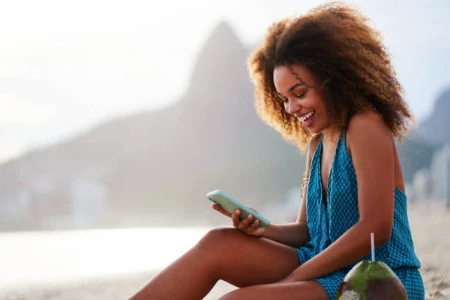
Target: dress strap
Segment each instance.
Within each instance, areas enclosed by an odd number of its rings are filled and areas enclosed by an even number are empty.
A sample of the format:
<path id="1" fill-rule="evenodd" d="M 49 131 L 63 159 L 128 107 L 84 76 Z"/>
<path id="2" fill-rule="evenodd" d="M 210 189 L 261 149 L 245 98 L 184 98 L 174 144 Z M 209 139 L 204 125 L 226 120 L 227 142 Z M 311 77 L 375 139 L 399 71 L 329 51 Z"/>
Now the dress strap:
<path id="1" fill-rule="evenodd" d="M 311 171 L 315 168 L 318 163 L 320 169 L 320 159 L 322 151 L 323 135 L 323 133 L 320 133 L 320 135 L 318 143 L 314 152 L 312 156 L 311 167 Z"/>
<path id="2" fill-rule="evenodd" d="M 344 143 L 345 147 L 346 145 L 346 132 L 345 130 L 341 132 L 340 138 Z"/>
<path id="3" fill-rule="evenodd" d="M 346 131 L 342 131 L 341 134 L 341 138 L 344 142 L 345 144 L 346 140 Z"/>

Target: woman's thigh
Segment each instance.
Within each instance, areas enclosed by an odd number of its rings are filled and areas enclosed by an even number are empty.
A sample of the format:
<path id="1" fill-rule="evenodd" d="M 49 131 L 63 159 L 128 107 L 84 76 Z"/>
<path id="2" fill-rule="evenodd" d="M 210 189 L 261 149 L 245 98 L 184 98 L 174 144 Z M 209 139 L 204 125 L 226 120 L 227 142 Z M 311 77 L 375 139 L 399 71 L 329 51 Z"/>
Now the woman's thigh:
<path id="1" fill-rule="evenodd" d="M 259 284 L 264 284 L 276 282 L 286 277 L 299 266 L 297 252 L 295 248 L 266 239 L 250 236 L 234 228 L 217 228 L 212 230 L 204 236 L 196 246 L 197 251 L 200 251 L 203 258 L 210 261 L 213 267 L 214 274 L 217 278 L 225 281 L 238 287 L 244 287 Z"/>
<path id="2" fill-rule="evenodd" d="M 276 283 L 252 286 L 233 291 L 223 296 L 220 300 L 236 300 L 240 299 L 253 300 L 277 299 L 284 300 L 327 300 L 329 299 L 327 294 L 321 285 L 315 281 L 304 281 L 300 282 Z"/>

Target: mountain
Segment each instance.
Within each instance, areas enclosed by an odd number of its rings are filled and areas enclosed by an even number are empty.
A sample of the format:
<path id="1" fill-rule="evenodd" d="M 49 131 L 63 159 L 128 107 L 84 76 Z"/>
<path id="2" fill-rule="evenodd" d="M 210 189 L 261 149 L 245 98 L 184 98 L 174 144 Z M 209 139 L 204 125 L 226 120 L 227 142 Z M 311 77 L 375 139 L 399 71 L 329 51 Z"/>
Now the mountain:
<path id="1" fill-rule="evenodd" d="M 438 97 L 435 103 L 434 107 L 430 116 L 421 123 L 419 127 L 414 133 L 414 137 L 417 139 L 422 139 L 430 144 L 439 145 L 450 142 L 450 118 L 448 117 L 450 112 L 450 87 L 447 87 Z"/>
<path id="2" fill-rule="evenodd" d="M 199 54 L 189 87 L 185 95 L 174 105 L 159 111 L 149 111 L 107 122 L 72 139 L 50 147 L 36 150 L 20 158 L 0 166 L 0 230 L 61 229 L 130 226 L 160 226 L 205 225 L 223 221 L 222 217 L 211 211 L 204 194 L 215 189 L 222 189 L 253 207 L 260 208 L 265 204 L 284 201 L 286 193 L 290 188 L 300 185 L 304 166 L 304 158 L 295 146 L 287 144 L 278 133 L 268 127 L 257 117 L 254 107 L 253 87 L 250 82 L 246 68 L 247 51 L 228 24 L 221 22 L 214 31 Z"/>
<path id="3" fill-rule="evenodd" d="M 419 138 L 415 137 L 407 136 L 403 142 L 398 144 L 398 149 L 400 161 L 401 162 L 404 179 L 405 182 L 411 182 L 416 172 L 424 168 L 428 168 L 431 164 L 432 158 L 435 151 L 438 147 L 434 145 L 430 144 L 423 140 Z"/>
<path id="4" fill-rule="evenodd" d="M 429 168 L 434 152 L 445 143 L 450 143 L 450 119 L 447 117 L 450 112 L 450 88 L 447 88 L 439 95 L 435 102 L 435 104 L 429 117 L 419 124 L 418 128 L 414 129 L 408 135 L 403 143 L 399 145 L 399 151 L 400 159 L 402 164 L 405 181 L 410 182 L 416 172 L 424 168 Z"/>
<path id="5" fill-rule="evenodd" d="M 253 88 L 246 69 L 247 50 L 227 23 L 222 22 L 216 28 L 199 53 L 186 94 L 174 105 L 158 111 L 143 111 L 137 114 L 109 121 L 87 132 L 80 133 L 77 137 L 43 149 L 37 149 L 18 159 L 0 165 L 0 230 L 68 229 L 110 227 L 212 225 L 224 221 L 223 217 L 212 211 L 205 193 L 220 188 L 258 210 L 269 204 L 282 203 L 291 188 L 300 186 L 305 163 L 303 155 L 292 145 L 287 144 L 278 133 L 268 127 L 257 117 L 254 107 Z M 450 93 L 448 89 L 438 99 L 430 118 L 426 120 L 399 145 L 405 180 L 410 181 L 416 171 L 428 166 L 438 143 L 449 142 L 449 120 L 446 116 L 450 103 Z"/>

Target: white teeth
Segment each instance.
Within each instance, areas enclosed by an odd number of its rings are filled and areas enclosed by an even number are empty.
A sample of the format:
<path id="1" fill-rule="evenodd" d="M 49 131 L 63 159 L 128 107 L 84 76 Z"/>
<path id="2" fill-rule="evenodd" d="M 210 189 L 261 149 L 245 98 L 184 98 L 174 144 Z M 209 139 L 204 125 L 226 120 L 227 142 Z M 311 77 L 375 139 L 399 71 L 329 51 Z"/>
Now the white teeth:
<path id="1" fill-rule="evenodd" d="M 314 114 L 314 111 L 311 111 L 311 112 L 299 118 L 300 121 L 303 122 Z"/>

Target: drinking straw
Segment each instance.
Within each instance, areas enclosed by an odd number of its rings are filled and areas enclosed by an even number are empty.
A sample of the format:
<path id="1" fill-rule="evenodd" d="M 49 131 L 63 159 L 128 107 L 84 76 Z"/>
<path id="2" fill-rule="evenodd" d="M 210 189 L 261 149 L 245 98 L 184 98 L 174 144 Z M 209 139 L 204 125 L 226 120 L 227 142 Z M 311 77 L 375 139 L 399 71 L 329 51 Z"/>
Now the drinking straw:
<path id="1" fill-rule="evenodd" d="M 373 232 L 370 234 L 371 238 L 371 250 L 372 262 L 376 261 L 375 260 L 375 247 L 374 238 L 374 234 Z"/>

